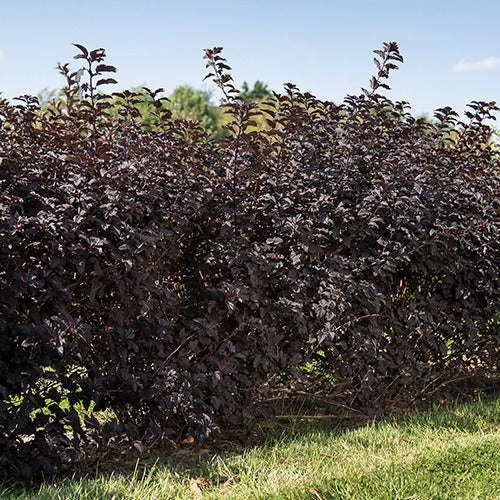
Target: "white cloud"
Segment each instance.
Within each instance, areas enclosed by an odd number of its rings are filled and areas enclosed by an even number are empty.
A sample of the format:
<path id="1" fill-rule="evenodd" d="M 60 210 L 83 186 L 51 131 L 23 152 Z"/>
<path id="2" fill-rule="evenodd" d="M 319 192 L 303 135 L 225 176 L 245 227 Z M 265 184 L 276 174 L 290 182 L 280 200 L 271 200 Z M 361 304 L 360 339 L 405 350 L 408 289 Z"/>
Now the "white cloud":
<path id="1" fill-rule="evenodd" d="M 0 49 L 0 62 L 5 58 L 4 54 Z"/>
<path id="2" fill-rule="evenodd" d="M 493 70 L 500 68 L 500 58 L 494 57 L 489 57 L 482 60 L 469 62 L 462 60 L 455 64 L 454 69 L 455 72 L 485 71 Z"/>

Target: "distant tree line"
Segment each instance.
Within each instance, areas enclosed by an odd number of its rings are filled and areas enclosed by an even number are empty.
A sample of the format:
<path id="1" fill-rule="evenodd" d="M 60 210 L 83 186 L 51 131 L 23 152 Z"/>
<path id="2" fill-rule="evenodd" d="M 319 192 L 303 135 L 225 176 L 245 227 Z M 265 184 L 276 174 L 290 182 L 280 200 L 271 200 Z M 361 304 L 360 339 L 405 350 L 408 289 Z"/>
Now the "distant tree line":
<path id="1" fill-rule="evenodd" d="M 199 121 L 202 127 L 216 137 L 223 134 L 223 126 L 226 120 L 223 111 L 219 105 L 214 102 L 212 92 L 201 89 L 197 89 L 189 85 L 182 85 L 177 87 L 169 94 L 164 102 L 164 106 L 171 111 L 173 119 Z M 243 82 L 239 96 L 245 103 L 259 102 L 274 95 L 268 85 L 260 80 L 256 80 L 252 87 L 245 81 Z M 37 96 L 42 107 L 46 107 L 59 98 L 59 91 L 56 89 L 50 89 L 46 88 L 39 92 Z M 145 124 L 150 123 L 151 117 L 145 108 L 142 118 Z M 139 86 L 131 89 L 136 92 L 141 90 Z"/>

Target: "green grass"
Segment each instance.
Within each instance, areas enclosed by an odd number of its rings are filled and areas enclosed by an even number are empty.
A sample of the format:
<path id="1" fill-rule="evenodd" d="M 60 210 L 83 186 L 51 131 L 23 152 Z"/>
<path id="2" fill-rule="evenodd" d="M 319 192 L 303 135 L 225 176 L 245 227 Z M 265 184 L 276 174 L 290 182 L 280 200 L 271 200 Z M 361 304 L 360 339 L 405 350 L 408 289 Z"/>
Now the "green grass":
<path id="1" fill-rule="evenodd" d="M 393 420 L 349 430 L 299 424 L 279 436 L 270 434 L 267 442 L 261 446 L 242 451 L 215 455 L 192 466 L 182 465 L 186 460 L 159 464 L 142 470 L 139 463 L 133 475 L 97 474 L 92 478 L 46 482 L 35 491 L 0 488 L 0 499 L 107 499 L 130 498 L 139 500 L 168 498 L 187 499 L 216 499 L 225 498 L 248 499 L 407 499 L 500 499 L 500 398 L 454 405 Z"/>

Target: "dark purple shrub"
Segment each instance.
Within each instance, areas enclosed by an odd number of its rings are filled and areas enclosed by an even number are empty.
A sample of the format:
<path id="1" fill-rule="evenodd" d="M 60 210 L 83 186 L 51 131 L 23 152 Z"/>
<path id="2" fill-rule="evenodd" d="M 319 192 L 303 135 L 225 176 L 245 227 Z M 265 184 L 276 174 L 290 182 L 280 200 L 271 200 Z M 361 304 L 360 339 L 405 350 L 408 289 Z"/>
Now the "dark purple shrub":
<path id="1" fill-rule="evenodd" d="M 433 122 L 411 117 L 406 102 L 393 102 L 378 93 L 388 75 L 402 59 L 396 43 L 389 43 L 376 53 L 377 74 L 360 96 L 347 96 L 342 104 L 321 101 L 287 83 L 285 91 L 260 105 L 241 101 L 218 47 L 204 54 L 231 120 L 223 137 L 214 141 L 196 122 L 172 120 L 159 91 L 104 93 L 99 88 L 115 81 L 106 75 L 117 70 L 104 63 L 104 51 L 77 46 L 86 68 L 72 74 L 67 64 L 59 67 L 68 82 L 61 97 L 44 110 L 28 95 L 14 104 L 0 100 L 0 442 L 2 470 L 28 477 L 57 470 L 94 445 L 110 445 L 122 436 L 132 441 L 177 440 L 187 435 L 203 440 L 220 426 L 236 424 L 250 427 L 253 416 L 269 409 L 258 403 L 275 386 L 307 384 L 307 378 L 319 377 L 341 389 L 345 402 L 364 411 L 377 410 L 400 395 L 424 393 L 431 376 L 445 383 L 449 367 L 467 365 L 476 369 L 463 379 L 470 390 L 494 375 L 498 359 L 498 148 L 490 140 L 491 130 L 485 123 L 498 109 L 494 103 L 472 102 L 464 124 L 450 107 L 437 110 Z M 257 113 L 268 119 L 266 129 L 254 128 Z M 101 423 L 98 410 L 111 410 L 115 417 Z M 315 373 L 303 372 L 307 362 L 315 362 Z"/>

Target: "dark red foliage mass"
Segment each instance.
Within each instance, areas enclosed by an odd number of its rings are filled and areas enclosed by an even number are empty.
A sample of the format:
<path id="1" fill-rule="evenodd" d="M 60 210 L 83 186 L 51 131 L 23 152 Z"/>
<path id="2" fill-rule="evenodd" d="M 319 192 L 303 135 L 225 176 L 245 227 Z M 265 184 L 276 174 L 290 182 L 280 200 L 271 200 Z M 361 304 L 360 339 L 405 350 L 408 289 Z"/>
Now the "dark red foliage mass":
<path id="1" fill-rule="evenodd" d="M 406 102 L 393 102 L 377 92 L 401 58 L 397 44 L 389 43 L 376 55 L 377 74 L 360 96 L 347 96 L 341 105 L 322 101 L 290 84 L 261 106 L 241 101 L 219 47 L 205 52 L 211 76 L 224 93 L 224 106 L 232 118 L 222 139 L 211 138 L 197 122 L 172 120 L 158 91 L 124 92 L 108 95 L 99 91 L 115 68 L 103 63 L 105 51 L 76 46 L 86 68 L 72 74 L 66 65 L 59 66 L 67 81 L 62 97 L 43 110 L 35 97 L 23 96 L 15 105 L 0 99 L 0 467 L 9 473 L 30 477 L 55 471 L 79 458 L 86 445 L 112 442 L 122 436 L 132 440 L 208 438 L 215 429 L 228 425 L 250 426 L 252 415 L 264 411 L 257 401 L 275 384 L 306 384 L 304 366 L 314 364 L 316 373 L 342 387 L 350 405 L 368 412 L 392 397 L 417 390 L 429 371 L 468 359 L 491 377 L 498 363 L 498 227 L 499 149 L 490 140 L 492 131 L 485 123 L 498 109 L 494 103 L 472 102 L 464 124 L 450 107 L 437 110 L 434 121 L 412 118 Z M 116 416 L 103 425 L 93 414 L 107 408 Z M 253 127 L 256 113 L 267 118 L 267 129 Z"/>

